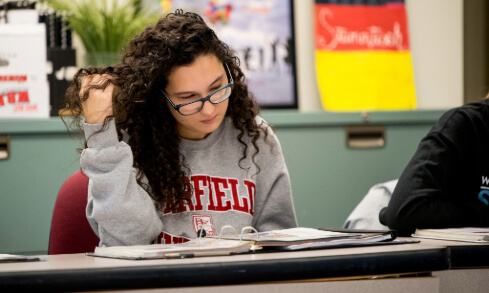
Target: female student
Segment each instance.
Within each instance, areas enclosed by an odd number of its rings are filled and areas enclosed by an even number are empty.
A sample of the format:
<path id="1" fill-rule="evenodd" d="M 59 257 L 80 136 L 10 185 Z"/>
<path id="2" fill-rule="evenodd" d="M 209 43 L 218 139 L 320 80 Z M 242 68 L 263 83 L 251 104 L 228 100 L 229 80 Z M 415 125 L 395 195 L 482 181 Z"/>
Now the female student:
<path id="1" fill-rule="evenodd" d="M 380 211 L 380 222 L 399 231 L 400 235 L 410 235 L 417 228 L 489 227 L 489 99 L 480 102 L 467 104 L 449 111 L 442 116 L 428 134 L 422 139 L 416 152 L 399 179 L 387 208 Z"/>
<path id="2" fill-rule="evenodd" d="M 258 114 L 258 108 L 248 89 L 236 55 L 227 45 L 220 41 L 199 15 L 178 10 L 148 28 L 129 43 L 119 64 L 103 68 L 87 68 L 79 71 L 67 93 L 68 108 L 72 111 L 85 132 L 86 146 L 81 155 L 81 168 L 89 178 L 88 204 L 86 211 L 89 222 L 103 244 L 108 246 L 159 243 L 178 243 L 197 236 L 198 231 L 205 229 L 207 235 L 219 235 L 222 226 L 231 225 L 240 233 L 243 227 L 251 226 L 260 231 L 296 227 L 297 223 L 291 195 L 290 180 L 279 142 L 271 128 Z"/>

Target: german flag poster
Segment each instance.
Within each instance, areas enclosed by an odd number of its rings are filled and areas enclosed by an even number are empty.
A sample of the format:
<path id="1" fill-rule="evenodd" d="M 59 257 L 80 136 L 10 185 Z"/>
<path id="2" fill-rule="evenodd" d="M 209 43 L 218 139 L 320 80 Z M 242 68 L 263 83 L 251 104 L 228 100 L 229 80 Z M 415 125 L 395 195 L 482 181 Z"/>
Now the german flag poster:
<path id="1" fill-rule="evenodd" d="M 315 47 L 316 71 L 322 104 L 324 109 L 328 111 L 403 110 L 416 109 L 416 99 L 406 12 L 404 0 L 315 0 Z"/>

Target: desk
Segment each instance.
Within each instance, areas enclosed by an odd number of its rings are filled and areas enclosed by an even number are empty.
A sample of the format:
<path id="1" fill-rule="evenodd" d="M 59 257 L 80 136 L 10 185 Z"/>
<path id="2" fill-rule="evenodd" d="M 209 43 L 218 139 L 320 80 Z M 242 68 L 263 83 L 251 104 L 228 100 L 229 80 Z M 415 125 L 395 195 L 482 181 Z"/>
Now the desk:
<path id="1" fill-rule="evenodd" d="M 489 244 L 452 241 L 416 238 L 421 241 L 419 245 L 426 246 L 438 245 L 445 246 L 450 250 L 450 255 L 451 269 L 447 271 L 434 272 L 433 275 L 440 279 L 440 292 L 449 293 L 456 293 L 460 292 L 469 293 L 489 292 L 489 287 L 487 279 L 489 278 Z"/>
<path id="2" fill-rule="evenodd" d="M 422 272 L 427 272 L 427 278 L 409 278 L 405 280 L 399 280 L 398 285 L 403 282 L 407 292 L 412 292 L 413 288 L 420 287 L 414 292 L 433 292 L 438 290 L 438 279 L 429 276 L 432 271 L 449 269 L 449 251 L 446 247 L 414 244 L 402 244 L 365 247 L 286 252 L 245 254 L 241 255 L 171 260 L 144 260 L 137 261 L 92 257 L 81 254 L 42 256 L 44 262 L 16 263 L 0 264 L 0 291 L 75 291 L 128 289 L 182 287 L 189 289 L 193 287 L 214 286 L 220 287 L 206 287 L 214 292 L 225 285 L 274 286 L 275 290 L 280 287 L 294 289 L 293 283 L 288 285 L 280 282 L 286 281 L 349 277 L 373 276 Z M 394 291 L 395 279 L 390 280 L 394 282 L 368 281 L 372 290 L 377 291 L 379 285 Z M 348 292 L 368 292 L 367 286 L 359 286 L 359 283 L 351 283 Z M 329 282 L 309 282 L 309 286 L 315 286 L 324 285 Z M 243 286 L 233 286 L 233 292 Z M 267 285 L 262 282 L 273 282 Z M 345 287 L 348 282 L 342 282 Z"/>
<path id="3" fill-rule="evenodd" d="M 457 241 L 440 240 L 416 238 L 416 239 L 421 241 L 420 244 L 430 246 L 445 246 L 450 249 L 451 265 L 452 268 L 462 268 L 485 267 L 489 267 L 489 243 L 476 243 Z M 411 238 L 404 238 L 407 239 L 413 239 Z"/>

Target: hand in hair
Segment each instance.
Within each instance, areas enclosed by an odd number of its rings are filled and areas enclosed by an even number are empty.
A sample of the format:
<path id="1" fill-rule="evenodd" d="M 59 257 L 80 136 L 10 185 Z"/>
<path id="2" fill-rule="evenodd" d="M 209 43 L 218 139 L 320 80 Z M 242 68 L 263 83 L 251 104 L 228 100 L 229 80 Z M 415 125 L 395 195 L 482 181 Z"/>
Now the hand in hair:
<path id="1" fill-rule="evenodd" d="M 104 122 L 107 117 L 112 116 L 113 112 L 112 98 L 114 86 L 110 81 L 108 75 L 103 75 L 96 74 L 84 76 L 79 94 L 82 100 L 82 107 L 85 118 L 85 122 L 89 124 L 100 124 Z M 85 91 L 88 94 L 85 96 Z"/>

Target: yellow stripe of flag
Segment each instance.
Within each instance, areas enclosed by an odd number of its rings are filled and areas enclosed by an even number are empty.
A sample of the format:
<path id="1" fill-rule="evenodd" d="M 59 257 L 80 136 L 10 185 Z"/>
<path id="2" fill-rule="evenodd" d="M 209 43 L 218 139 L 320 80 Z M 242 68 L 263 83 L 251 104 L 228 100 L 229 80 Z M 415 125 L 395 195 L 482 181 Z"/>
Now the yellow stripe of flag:
<path id="1" fill-rule="evenodd" d="M 323 108 L 329 111 L 352 111 L 375 110 L 407 110 L 416 108 L 416 103 L 411 56 L 410 51 L 324 51 L 316 50 L 316 70 Z"/>

